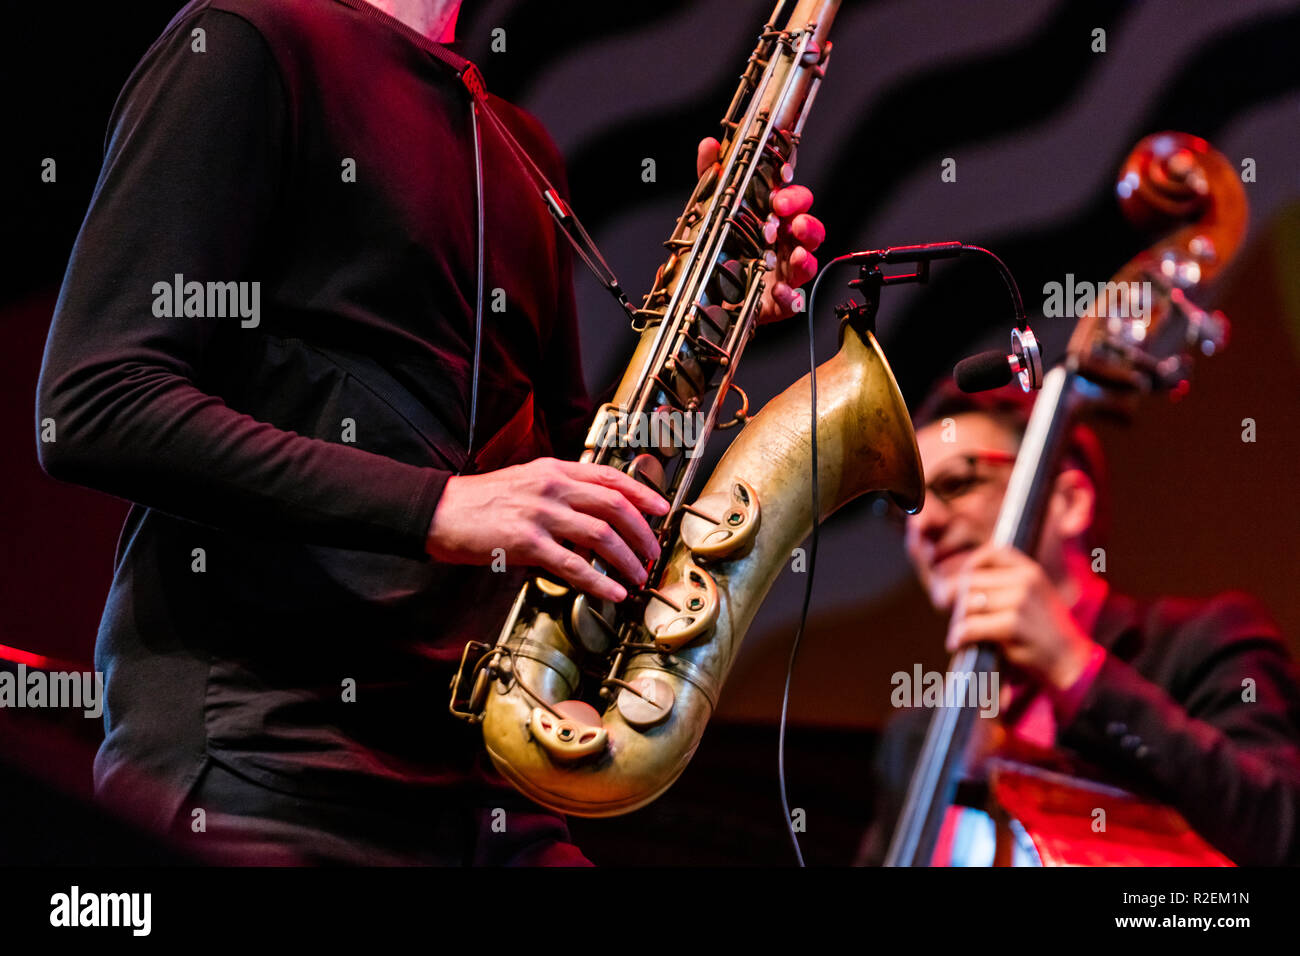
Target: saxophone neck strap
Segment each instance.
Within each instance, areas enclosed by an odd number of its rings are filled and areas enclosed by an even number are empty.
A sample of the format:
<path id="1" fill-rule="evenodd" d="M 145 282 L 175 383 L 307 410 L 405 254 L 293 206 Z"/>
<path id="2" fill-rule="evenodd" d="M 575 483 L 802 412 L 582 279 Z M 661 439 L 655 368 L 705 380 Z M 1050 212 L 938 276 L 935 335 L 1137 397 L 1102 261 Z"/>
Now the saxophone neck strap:
<path id="1" fill-rule="evenodd" d="M 483 298 L 485 274 L 485 206 L 483 184 L 482 147 L 479 124 L 480 114 L 496 129 L 514 157 L 536 188 L 546 208 L 594 276 L 614 297 L 635 323 L 637 314 L 613 271 L 571 208 L 490 105 L 483 75 L 472 61 L 444 45 L 434 41 L 402 21 L 364 0 L 336 0 L 345 6 L 386 24 L 409 39 L 433 58 L 453 72 L 469 94 L 471 135 L 473 141 L 477 220 L 476 238 L 477 254 L 474 350 L 466 460 L 473 460 L 474 453 L 482 342 Z"/>
<path id="2" fill-rule="evenodd" d="M 637 310 L 630 302 L 616 275 L 568 203 L 488 103 L 481 75 L 470 63 L 466 72 L 459 74 L 485 116 L 497 131 L 525 173 L 533 183 L 546 208 L 577 253 L 596 279 L 616 300 L 631 318 L 635 319 Z"/>
<path id="3" fill-rule="evenodd" d="M 631 304 L 616 275 L 568 203 L 490 105 L 483 76 L 471 61 L 439 44 L 428 44 L 429 53 L 453 71 L 469 93 L 474 105 L 497 131 L 517 162 L 534 185 L 546 208 L 570 243 L 600 284 L 611 293 L 630 317 L 635 318 L 637 309 Z"/>

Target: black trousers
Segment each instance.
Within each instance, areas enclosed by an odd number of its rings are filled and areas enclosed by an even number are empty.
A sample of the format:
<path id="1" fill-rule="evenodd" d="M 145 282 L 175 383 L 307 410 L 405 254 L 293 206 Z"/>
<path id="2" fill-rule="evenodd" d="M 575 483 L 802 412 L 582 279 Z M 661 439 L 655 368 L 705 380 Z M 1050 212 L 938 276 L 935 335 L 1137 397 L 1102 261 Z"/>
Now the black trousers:
<path id="1" fill-rule="evenodd" d="M 220 865 L 397 866 L 407 865 L 478 866 L 527 865 L 554 866 L 592 866 L 572 842 L 563 819 L 541 810 L 484 808 L 434 802 L 402 808 L 336 803 L 275 791 L 210 758 L 172 823 L 171 833 L 182 847 L 203 860 Z"/>

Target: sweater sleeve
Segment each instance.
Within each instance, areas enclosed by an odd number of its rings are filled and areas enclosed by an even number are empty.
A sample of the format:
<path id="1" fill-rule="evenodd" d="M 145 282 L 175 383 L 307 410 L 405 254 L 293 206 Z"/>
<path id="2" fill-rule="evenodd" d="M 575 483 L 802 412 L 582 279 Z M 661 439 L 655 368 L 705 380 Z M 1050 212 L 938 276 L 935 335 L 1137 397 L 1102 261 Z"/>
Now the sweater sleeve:
<path id="1" fill-rule="evenodd" d="M 1184 625 L 1174 636 L 1186 665 L 1175 696 L 1114 656 L 1108 654 L 1072 720 L 1061 729 L 1057 740 L 1099 765 L 1110 766 L 1139 781 L 1181 813 L 1197 832 L 1240 865 L 1300 864 L 1300 697 L 1293 665 L 1270 623 L 1247 601 L 1220 599 L 1201 617 Z"/>
<path id="2" fill-rule="evenodd" d="M 423 558 L 426 531 L 449 473 L 283 430 L 235 410 L 197 385 L 221 322 L 236 336 L 242 319 L 173 315 L 160 290 L 182 275 L 185 282 L 271 284 L 265 266 L 293 144 L 293 105 L 267 42 L 253 26 L 237 16 L 197 6 L 174 21 L 135 70 L 114 107 L 102 170 L 68 266 L 50 329 L 37 394 L 38 457 L 51 477 L 87 486 L 197 523 L 289 537 L 309 543 Z"/>

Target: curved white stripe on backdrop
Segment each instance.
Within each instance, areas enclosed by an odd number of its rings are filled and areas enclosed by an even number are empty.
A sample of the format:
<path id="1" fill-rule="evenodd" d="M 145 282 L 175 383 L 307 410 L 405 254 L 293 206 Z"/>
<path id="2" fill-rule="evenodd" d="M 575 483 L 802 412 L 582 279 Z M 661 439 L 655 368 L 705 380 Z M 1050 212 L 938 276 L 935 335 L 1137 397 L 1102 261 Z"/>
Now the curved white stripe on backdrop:
<path id="1" fill-rule="evenodd" d="M 1140 126 L 1156 102 L 1166 94 L 1170 82 L 1213 36 L 1244 28 L 1252 20 L 1295 8 L 1294 0 L 1244 0 L 1230 4 L 1176 0 L 1151 0 L 1136 7 L 1133 15 L 1108 38 L 1108 53 L 1097 55 L 1097 63 L 1077 97 L 1034 129 L 1016 129 L 989 143 L 969 143 L 935 155 L 902 182 L 887 205 L 852 236 L 848 247 L 925 241 L 935 232 L 992 244 L 997 236 L 1015 234 L 1070 219 L 1111 188 L 1116 164 L 1147 130 Z M 948 154 L 956 159 L 957 183 L 942 183 L 939 173 L 941 159 Z M 1171 31 L 1169 24 L 1182 17 L 1178 31 Z"/>
<path id="2" fill-rule="evenodd" d="M 887 3 L 842 10 L 833 29 L 831 62 L 808 125 L 806 143 L 801 147 L 798 165 L 800 181 L 815 189 L 830 163 L 836 161 L 841 145 L 835 131 L 839 123 L 851 127 L 898 87 L 920 76 L 960 68 L 964 63 L 1017 47 L 1040 30 L 1061 4 L 1058 0 L 997 0 L 993 2 L 953 4 L 950 0 L 893 0 Z"/>
<path id="3" fill-rule="evenodd" d="M 1257 104 L 1250 110 L 1237 116 L 1218 137 L 1214 145 L 1239 167 L 1244 157 L 1256 160 L 1256 181 L 1246 185 L 1251 217 L 1247 241 L 1251 242 L 1283 206 L 1300 200 L 1300 171 L 1297 167 L 1297 159 L 1300 155 L 1300 92 L 1293 91 L 1274 99 Z"/>
<path id="4" fill-rule="evenodd" d="M 696 0 L 677 13 L 629 34 L 560 51 L 532 84 L 519 104 L 542 120 L 564 156 L 572 158 L 590 140 L 612 126 L 621 125 L 640 116 L 651 116 L 698 102 L 731 74 L 738 78 L 746 56 L 753 48 L 765 14 L 751 14 L 756 7 L 730 0 Z M 717 134 L 713 125 L 698 132 L 700 137 Z M 719 103 L 719 120 L 728 104 Z M 738 18 L 738 8 L 747 15 Z"/>
<path id="5" fill-rule="evenodd" d="M 715 0 L 693 4 L 679 15 L 631 35 L 594 46 L 586 44 L 559 57 L 533 84 L 521 104 L 544 121 L 565 156 L 572 156 L 608 126 L 628 121 L 629 115 L 653 115 L 683 104 L 697 104 L 728 77 L 736 76 L 746 54 L 751 50 L 768 3 L 758 2 L 742 17 L 736 0 Z M 814 117 L 858 117 L 887 89 L 913 73 L 929 72 L 939 60 L 950 61 L 1001 50 L 1029 35 L 1059 6 L 1059 0 L 1008 0 L 955 6 L 948 0 L 893 0 L 887 3 L 842 10 L 833 31 L 832 81 L 822 87 Z M 813 183 L 823 162 L 833 155 L 833 144 L 814 135 L 800 160 L 802 181 Z M 593 98 L 593 77 L 598 77 L 604 94 Z M 812 120 L 828 128 L 833 119 Z M 727 104 L 718 103 L 719 117 Z"/>

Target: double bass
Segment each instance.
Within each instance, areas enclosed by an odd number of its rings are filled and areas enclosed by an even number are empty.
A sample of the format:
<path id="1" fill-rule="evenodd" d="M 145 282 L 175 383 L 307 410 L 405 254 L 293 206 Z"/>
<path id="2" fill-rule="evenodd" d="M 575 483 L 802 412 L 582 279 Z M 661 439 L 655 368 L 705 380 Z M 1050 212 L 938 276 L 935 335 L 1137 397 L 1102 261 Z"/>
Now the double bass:
<path id="1" fill-rule="evenodd" d="M 1226 344 L 1227 319 L 1194 305 L 1190 296 L 1222 272 L 1240 249 L 1248 224 L 1245 192 L 1235 167 L 1203 139 L 1174 131 L 1144 137 L 1122 164 L 1115 189 L 1124 215 L 1134 225 L 1161 237 L 1122 267 L 1111 280 L 1119 298 L 1107 295 L 1079 319 L 1063 360 L 1046 374 L 1025 432 L 991 542 L 1034 554 L 1058 454 L 1075 417 L 1098 408 L 1130 415 L 1142 395 L 1154 392 L 1184 393 L 1195 354 L 1211 355 Z M 1014 858 L 1032 865 L 1233 865 L 1198 836 L 1175 810 L 1108 783 L 1051 767 L 1055 754 L 994 753 L 985 760 L 987 810 L 995 825 L 994 865 L 1011 865 Z M 885 861 L 886 866 L 934 865 L 941 827 L 968 767 L 975 724 L 973 707 L 948 707 L 935 710 Z M 955 653 L 948 671 L 974 675 L 993 670 L 997 661 L 992 647 L 975 645 Z M 1106 810 L 1106 838 L 1097 840 L 1092 821 L 1099 806 Z M 1151 291 L 1149 303 L 1123 299 L 1146 289 Z"/>

